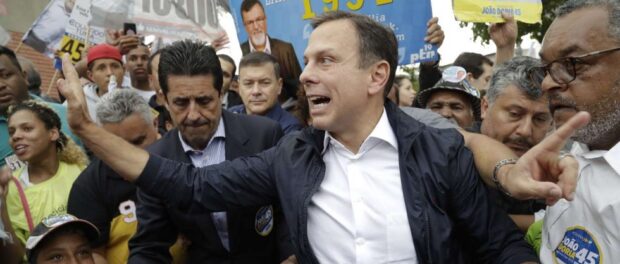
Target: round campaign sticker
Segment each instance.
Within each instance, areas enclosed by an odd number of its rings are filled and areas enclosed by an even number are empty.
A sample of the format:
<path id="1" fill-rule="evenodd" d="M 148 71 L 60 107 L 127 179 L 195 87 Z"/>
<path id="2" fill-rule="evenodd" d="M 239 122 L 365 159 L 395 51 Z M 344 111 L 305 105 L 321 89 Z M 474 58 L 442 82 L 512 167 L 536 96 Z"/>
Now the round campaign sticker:
<path id="1" fill-rule="evenodd" d="M 598 264 L 602 263 L 602 253 L 596 239 L 584 227 L 578 226 L 574 226 L 567 229 L 563 238 L 558 247 L 554 250 L 553 255 L 555 263 L 570 264 Z"/>
<path id="2" fill-rule="evenodd" d="M 454 83 L 458 83 L 465 79 L 467 75 L 467 73 L 465 69 L 461 67 L 457 66 L 450 66 L 443 71 L 442 75 L 442 79 L 446 81 Z"/>
<path id="3" fill-rule="evenodd" d="M 269 235 L 273 228 L 274 223 L 273 214 L 273 207 L 271 206 L 264 206 L 259 209 L 256 214 L 255 221 L 255 229 L 258 234 L 262 236 L 266 236 Z"/>

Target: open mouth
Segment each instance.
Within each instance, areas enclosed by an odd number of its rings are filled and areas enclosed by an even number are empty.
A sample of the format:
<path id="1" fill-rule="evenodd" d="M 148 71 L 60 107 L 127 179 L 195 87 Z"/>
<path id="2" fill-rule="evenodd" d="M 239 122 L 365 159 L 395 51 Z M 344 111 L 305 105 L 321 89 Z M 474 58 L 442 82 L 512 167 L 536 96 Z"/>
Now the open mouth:
<path id="1" fill-rule="evenodd" d="M 27 145 L 20 144 L 15 146 L 14 151 L 16 155 L 20 155 L 25 153 L 27 146 Z"/>
<path id="2" fill-rule="evenodd" d="M 331 98 L 323 96 L 313 96 L 308 98 L 312 106 L 324 106 L 328 104 L 331 100 Z"/>

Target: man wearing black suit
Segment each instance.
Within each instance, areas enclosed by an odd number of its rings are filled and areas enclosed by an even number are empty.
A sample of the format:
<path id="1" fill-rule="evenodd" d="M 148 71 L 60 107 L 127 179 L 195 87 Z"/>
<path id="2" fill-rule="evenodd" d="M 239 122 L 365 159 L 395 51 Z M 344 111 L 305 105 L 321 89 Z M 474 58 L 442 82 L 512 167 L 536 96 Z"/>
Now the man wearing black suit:
<path id="1" fill-rule="evenodd" d="M 301 73 L 301 68 L 296 56 L 293 46 L 289 43 L 278 39 L 269 37 L 267 33 L 267 20 L 262 3 L 258 0 L 244 0 L 241 5 L 241 15 L 246 32 L 249 40 L 241 44 L 241 48 L 243 55 L 256 51 L 264 52 L 271 55 L 276 58 L 280 66 L 280 75 L 283 79 L 284 83 L 284 91 L 279 98 L 283 108 L 287 110 L 294 105 L 294 101 L 287 102 L 288 99 L 296 97 L 297 87 L 299 83 L 299 77 Z"/>
<path id="2" fill-rule="evenodd" d="M 215 164 L 238 157 L 251 155 L 274 146 L 283 134 L 278 124 L 265 118 L 236 115 L 222 110 L 219 94 L 222 86 L 222 72 L 218 58 L 212 48 L 196 42 L 182 41 L 173 44 L 163 49 L 160 56 L 159 73 L 159 82 L 165 97 L 166 105 L 177 128 L 170 131 L 147 149 L 152 153 L 170 159 L 192 164 L 197 167 Z M 267 205 L 224 212 L 208 212 L 191 208 L 178 208 L 167 205 L 165 201 L 138 191 L 138 231 L 129 243 L 130 251 L 129 263 L 170 263 L 169 247 L 176 242 L 180 234 L 183 240 L 189 240 L 186 263 L 278 263 L 288 257 L 291 253 L 288 237 L 281 213 L 276 206 Z"/>

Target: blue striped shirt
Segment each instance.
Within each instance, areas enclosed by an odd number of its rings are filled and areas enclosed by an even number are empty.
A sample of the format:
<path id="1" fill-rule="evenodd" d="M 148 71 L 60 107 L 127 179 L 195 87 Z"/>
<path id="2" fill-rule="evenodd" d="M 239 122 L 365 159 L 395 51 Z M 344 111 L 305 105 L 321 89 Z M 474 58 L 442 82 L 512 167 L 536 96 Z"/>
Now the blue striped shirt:
<path id="1" fill-rule="evenodd" d="M 203 150 L 195 150 L 184 141 L 180 132 L 179 131 L 179 136 L 183 150 L 190 158 L 194 167 L 202 167 L 220 163 L 226 160 L 225 149 L 225 133 L 224 120 L 220 117 L 219 123 L 216 131 L 206 146 Z M 224 247 L 229 251 L 229 241 L 227 221 L 227 217 L 226 212 L 212 212 L 212 218 L 216 229 Z"/>

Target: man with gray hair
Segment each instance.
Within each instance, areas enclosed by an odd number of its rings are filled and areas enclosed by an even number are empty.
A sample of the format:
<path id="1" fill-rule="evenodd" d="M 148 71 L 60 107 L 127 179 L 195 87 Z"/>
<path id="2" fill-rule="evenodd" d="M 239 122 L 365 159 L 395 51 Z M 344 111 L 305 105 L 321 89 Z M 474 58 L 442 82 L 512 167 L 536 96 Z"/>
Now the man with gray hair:
<path id="1" fill-rule="evenodd" d="M 129 253 L 128 248 L 128 241 L 137 230 L 136 201 L 136 186 L 122 179 L 122 178 L 100 160 L 94 160 L 80 175 L 72 187 L 69 199 L 67 211 L 81 219 L 87 220 L 95 225 L 101 231 L 101 236 L 93 245 L 93 256 L 96 263 L 123 263 L 127 262 Z M 144 99 L 134 91 L 129 89 L 119 89 L 102 96 L 96 107 L 97 122 L 106 130 L 136 146 L 144 149 L 159 138 L 150 107 Z"/>
<path id="2" fill-rule="evenodd" d="M 96 112 L 97 122 L 105 129 L 133 144 L 142 148 L 144 148 L 157 139 L 157 131 L 152 129 L 158 127 L 151 111 L 153 111 L 141 95 L 132 90 L 120 90 L 117 92 L 104 95 L 96 107 Z"/>
<path id="3" fill-rule="evenodd" d="M 580 164 L 580 174 L 573 202 L 561 200 L 553 206 L 548 207 L 544 220 L 540 256 L 543 263 L 620 263 L 620 196 L 618 190 L 620 185 L 620 76 L 617 71 L 620 66 L 620 2 L 616 0 L 568 0 L 556 12 L 557 16 L 550 26 L 543 41 L 540 56 L 547 74 L 542 84 L 542 89 L 549 94 L 551 113 L 585 111 L 589 112 L 592 118 L 591 123 L 575 132 L 575 140 L 586 145 L 588 149 L 573 152 Z"/>
<path id="4" fill-rule="evenodd" d="M 481 101 L 481 114 L 482 120 L 479 132 L 501 142 L 509 148 L 520 157 L 534 146 L 543 140 L 551 128 L 552 120 L 547 96 L 540 87 L 544 74 L 539 60 L 528 57 L 516 57 L 497 67 L 492 76 L 486 96 Z M 534 213 L 544 208 L 544 203 L 538 203 L 534 200 L 519 201 L 491 189 L 491 196 L 501 208 L 509 214 L 512 219 L 522 231 L 526 231 L 535 219 Z"/>

